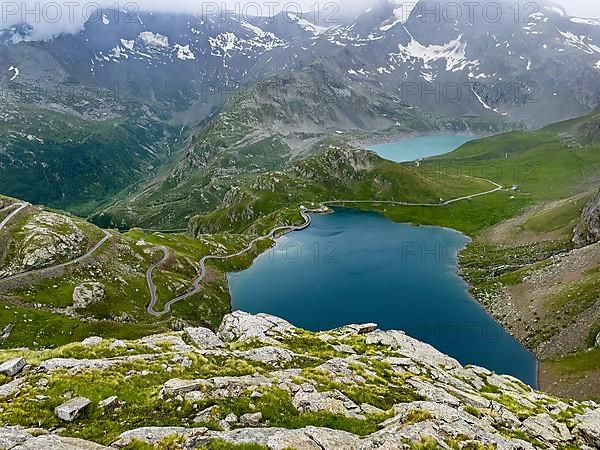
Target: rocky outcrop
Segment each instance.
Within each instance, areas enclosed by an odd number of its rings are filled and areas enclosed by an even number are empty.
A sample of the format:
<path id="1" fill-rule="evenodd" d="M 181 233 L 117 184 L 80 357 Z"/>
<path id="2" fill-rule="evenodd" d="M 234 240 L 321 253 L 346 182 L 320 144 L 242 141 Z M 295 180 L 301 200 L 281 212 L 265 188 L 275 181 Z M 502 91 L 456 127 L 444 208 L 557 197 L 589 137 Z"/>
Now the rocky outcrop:
<path id="1" fill-rule="evenodd" d="M 72 298 L 73 298 L 73 307 L 78 308 L 85 308 L 95 303 L 98 303 L 104 300 L 106 293 L 102 283 L 96 282 L 87 282 L 79 285 L 75 287 Z"/>
<path id="2" fill-rule="evenodd" d="M 6 427 L 0 429 L 0 449 L 5 450 L 108 450 L 108 447 L 84 440 L 47 434 L 43 434 L 36 437 L 31 433 L 19 427 Z"/>
<path id="3" fill-rule="evenodd" d="M 204 328 L 185 328 L 184 331 L 186 335 L 189 339 L 197 348 L 202 349 L 219 348 L 225 346 L 222 340 L 218 338 L 216 334 L 211 330 Z"/>
<path id="4" fill-rule="evenodd" d="M 294 328 L 291 324 L 282 319 L 264 314 L 259 314 L 255 316 L 239 311 L 237 311 L 226 316 L 223 321 L 218 331 L 218 335 L 224 342 L 241 341 L 247 340 L 255 338 L 262 341 L 273 342 L 274 338 L 283 336 L 289 332 Z"/>
<path id="5" fill-rule="evenodd" d="M 364 173 L 372 169 L 375 163 L 374 153 L 364 149 L 352 148 L 330 147 L 322 154 L 310 162 L 306 162 L 302 161 L 294 165 L 289 171 L 294 174 L 306 179 L 319 179 L 324 172 L 329 176 L 346 183 L 355 180 L 360 179 Z"/>
<path id="6" fill-rule="evenodd" d="M 600 241 L 600 191 L 587 203 L 584 209 L 579 223 L 574 230 L 573 244 L 577 247 L 582 247 L 593 244 Z"/>
<path id="7" fill-rule="evenodd" d="M 31 358 L 31 368 L 22 372 L 22 377 L 0 387 L 4 394 L 0 417 L 39 417 L 26 408 L 47 409 L 59 404 L 55 411 L 60 420 L 73 422 L 59 436 L 39 430 L 0 427 L 0 448 L 101 449 L 99 445 L 66 437 L 73 433 L 83 433 L 106 445 L 106 436 L 93 418 L 98 414 L 109 418 L 120 434 L 110 448 L 148 446 L 164 448 L 201 449 L 214 440 L 226 441 L 220 445 L 254 444 L 273 450 L 294 448 L 310 450 L 436 448 L 491 448 L 501 450 L 521 450 L 574 448 L 587 449 L 600 447 L 600 404 L 565 401 L 537 392 L 514 377 L 498 375 L 482 367 L 466 367 L 432 347 L 397 331 L 380 331 L 374 324 L 352 325 L 321 333 L 310 333 L 296 328 L 284 320 L 268 315 L 237 312 L 226 316 L 217 334 L 198 327 L 117 344 L 98 340 L 67 348 L 72 357 L 48 359 L 47 351 Z M 76 358 L 77 347 L 86 355 L 119 352 L 126 355 L 92 359 Z M 69 390 L 55 398 L 57 385 Z M 93 405 L 87 398 L 103 399 Z M 81 413 L 90 407 L 89 418 Z M 33 419 L 30 427 L 39 426 Z"/>
<path id="8" fill-rule="evenodd" d="M 0 272 L 0 277 L 4 277 L 27 271 L 33 270 L 54 265 L 67 260 L 71 260 L 84 253 L 88 242 L 88 238 L 85 233 L 78 225 L 77 221 L 68 216 L 42 211 L 32 216 L 22 228 L 21 232 L 23 236 L 12 242 L 11 257 L 4 268 Z"/>

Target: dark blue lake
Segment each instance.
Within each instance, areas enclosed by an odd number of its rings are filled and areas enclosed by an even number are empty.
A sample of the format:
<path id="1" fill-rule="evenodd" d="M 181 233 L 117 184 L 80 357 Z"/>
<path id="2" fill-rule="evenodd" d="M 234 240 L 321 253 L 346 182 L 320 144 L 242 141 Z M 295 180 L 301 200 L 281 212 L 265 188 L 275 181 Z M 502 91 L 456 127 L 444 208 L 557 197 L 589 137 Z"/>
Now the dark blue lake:
<path id="1" fill-rule="evenodd" d="M 383 157 L 382 158 L 397 162 L 407 162 L 448 153 L 458 148 L 467 142 L 479 138 L 475 135 L 465 134 L 462 135 L 452 134 L 446 135 L 431 135 L 411 137 L 397 141 L 383 144 L 374 145 L 368 148 Z"/>
<path id="2" fill-rule="evenodd" d="M 333 214 L 313 215 L 313 223 L 308 229 L 282 237 L 275 247 L 260 256 L 248 270 L 228 275 L 234 309 L 255 313 L 263 312 L 282 317 L 297 326 L 314 331 L 326 330 L 352 323 L 376 322 L 381 329 L 401 329 L 411 336 L 431 344 L 441 351 L 454 357 L 464 364 L 477 364 L 499 373 L 514 375 L 530 385 L 536 385 L 536 359 L 485 312 L 467 292 L 468 285 L 457 273 L 457 254 L 468 242 L 468 238 L 458 232 L 438 227 L 420 227 L 395 223 L 378 214 L 347 209 L 337 209 Z"/>

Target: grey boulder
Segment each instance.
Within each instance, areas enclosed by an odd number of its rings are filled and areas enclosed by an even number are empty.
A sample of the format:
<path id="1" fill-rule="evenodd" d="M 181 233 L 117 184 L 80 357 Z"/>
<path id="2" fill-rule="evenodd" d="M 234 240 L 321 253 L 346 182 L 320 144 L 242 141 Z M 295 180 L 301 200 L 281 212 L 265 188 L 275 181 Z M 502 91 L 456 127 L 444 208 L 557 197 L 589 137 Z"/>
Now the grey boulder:
<path id="1" fill-rule="evenodd" d="M 192 341 L 193 345 L 202 350 L 206 349 L 219 348 L 223 347 L 224 345 L 223 341 L 212 331 L 206 328 L 199 327 L 201 328 L 185 328 L 184 331 L 187 337 Z"/>
<path id="2" fill-rule="evenodd" d="M 76 418 L 91 404 L 90 400 L 84 397 L 77 397 L 70 400 L 55 408 L 55 414 L 59 419 L 70 422 Z"/>
<path id="3" fill-rule="evenodd" d="M 11 360 L 6 361 L 0 365 L 0 373 L 7 376 L 12 377 L 16 375 L 23 370 L 26 365 L 26 362 L 24 358 L 18 357 L 20 358 L 9 359 Z"/>

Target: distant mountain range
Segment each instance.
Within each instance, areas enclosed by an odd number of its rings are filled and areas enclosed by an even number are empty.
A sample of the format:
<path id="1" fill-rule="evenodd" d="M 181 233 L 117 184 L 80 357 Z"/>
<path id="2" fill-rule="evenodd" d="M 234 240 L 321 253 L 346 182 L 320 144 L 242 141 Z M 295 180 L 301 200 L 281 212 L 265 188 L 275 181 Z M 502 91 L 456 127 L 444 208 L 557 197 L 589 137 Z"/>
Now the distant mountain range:
<path id="1" fill-rule="evenodd" d="M 421 1 L 409 12 L 401 2 L 380 0 L 357 16 L 336 15 L 330 18 L 284 12 L 272 18 L 179 15 L 106 10 L 79 33 L 60 36 L 49 41 L 28 41 L 32 29 L 25 24 L 0 32 L 0 79 L 4 99 L 0 108 L 0 166 L 3 172 L 0 192 L 86 214 L 103 209 L 119 198 L 118 215 L 108 210 L 103 223 L 124 226 L 141 224 L 181 225 L 196 212 L 206 212 L 218 204 L 229 186 L 212 186 L 226 175 L 281 168 L 310 151 L 313 145 L 326 135 L 365 132 L 393 132 L 479 128 L 534 127 L 587 113 L 600 103 L 600 21 L 570 17 L 550 2 L 537 2 L 535 9 L 500 1 L 500 11 L 484 9 L 453 11 L 453 2 Z M 179 203 L 186 194 L 197 200 Z M 208 198 L 200 200 L 194 186 Z"/>

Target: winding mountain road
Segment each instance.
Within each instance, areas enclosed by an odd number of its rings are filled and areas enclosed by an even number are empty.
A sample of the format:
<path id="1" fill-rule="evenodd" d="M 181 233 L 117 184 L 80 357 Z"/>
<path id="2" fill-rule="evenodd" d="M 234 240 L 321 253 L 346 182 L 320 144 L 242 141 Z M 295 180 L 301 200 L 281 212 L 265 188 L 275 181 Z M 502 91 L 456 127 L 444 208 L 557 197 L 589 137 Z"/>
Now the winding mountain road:
<path id="1" fill-rule="evenodd" d="M 324 208 L 328 205 L 351 204 L 374 204 L 374 203 L 416 207 L 444 207 L 451 204 L 491 194 L 499 191 L 504 188 L 500 185 L 490 180 L 481 178 L 469 177 L 487 182 L 494 186 L 494 189 L 487 191 L 457 198 L 436 204 L 430 203 L 413 203 L 393 201 L 361 200 L 334 200 L 322 202 L 320 208 L 315 210 L 311 210 L 301 207 L 301 214 L 305 221 L 304 224 L 297 226 L 281 226 L 274 229 L 267 235 L 257 238 L 250 242 L 246 248 L 236 253 L 224 256 L 209 255 L 202 258 L 199 263 L 199 273 L 197 277 L 193 282 L 192 289 L 184 294 L 167 302 L 162 311 L 156 311 L 155 307 L 158 300 L 157 295 L 157 290 L 152 277 L 154 270 L 164 263 L 169 257 L 169 250 L 166 246 L 155 247 L 154 250 L 162 251 L 164 255 L 160 261 L 150 266 L 146 274 L 147 281 L 151 297 L 146 311 L 154 317 L 160 317 L 170 312 L 173 305 L 192 296 L 197 294 L 201 288 L 201 284 L 206 275 L 206 262 L 212 260 L 225 260 L 239 256 L 250 251 L 257 242 L 266 239 L 271 239 L 279 233 L 287 234 L 291 232 L 304 230 L 309 227 L 312 222 L 309 213 L 313 213 L 324 212 Z"/>
<path id="2" fill-rule="evenodd" d="M 312 220 L 309 214 L 309 210 L 303 208 L 300 212 L 306 223 L 298 226 L 281 226 L 274 229 L 266 235 L 255 239 L 250 242 L 247 247 L 233 254 L 223 256 L 209 255 L 202 258 L 199 263 L 199 273 L 197 277 L 193 282 L 191 290 L 180 296 L 173 299 L 166 303 L 162 311 L 155 311 L 155 307 L 158 300 L 157 295 L 157 289 L 153 281 L 152 275 L 154 270 L 168 260 L 170 254 L 168 248 L 164 246 L 156 247 L 154 249 L 163 252 L 164 256 L 160 261 L 152 265 L 147 271 L 146 276 L 151 297 L 150 302 L 147 308 L 148 313 L 156 317 L 162 316 L 170 312 L 173 305 L 197 294 L 201 288 L 201 283 L 207 274 L 206 262 L 212 260 L 226 260 L 240 256 L 252 250 L 256 243 L 266 239 L 271 239 L 280 233 L 287 233 L 295 231 L 300 231 L 310 226 Z"/>
<path id="3" fill-rule="evenodd" d="M 199 262 L 198 276 L 193 280 L 191 290 L 167 302 L 161 312 L 155 310 L 158 299 L 157 289 L 153 279 L 153 272 L 170 258 L 169 248 L 165 246 L 159 246 L 152 249 L 163 253 L 162 259 L 151 265 L 146 272 L 146 279 L 150 294 L 150 301 L 147 307 L 147 312 L 154 317 L 160 317 L 171 312 L 173 305 L 197 294 L 201 288 L 201 284 L 207 273 L 206 262 L 211 261 L 222 261 L 240 256 L 252 250 L 255 244 L 261 241 L 292 232 L 304 230 L 313 223 L 309 213 L 323 213 L 328 205 L 351 204 L 386 204 L 402 206 L 423 207 L 444 207 L 451 204 L 491 194 L 503 190 L 502 186 L 488 179 L 474 178 L 492 184 L 494 189 L 487 191 L 457 198 L 436 204 L 430 203 L 414 203 L 380 200 L 334 200 L 322 202 L 319 209 L 311 210 L 302 207 L 300 213 L 305 221 L 303 225 L 293 226 L 279 226 L 270 231 L 267 235 L 256 238 L 249 243 L 247 247 L 235 253 L 221 256 L 217 255 L 209 255 L 202 258 Z M 102 230 L 105 236 L 91 249 L 83 255 L 67 262 L 52 266 L 24 272 L 0 279 L 0 283 L 17 280 L 30 276 L 70 266 L 87 260 L 107 242 L 113 235 L 107 230 Z M 0 224 L 0 231 L 18 214 L 30 205 L 29 203 L 17 203 L 4 208 L 0 211 L 6 211 L 18 205 Z"/>
<path id="4" fill-rule="evenodd" d="M 30 205 L 29 203 L 14 203 L 0 210 L 0 212 L 3 212 L 8 210 L 12 208 L 16 205 L 18 205 L 18 207 L 12 212 L 3 220 L 0 223 L 0 231 L 19 213 Z"/>
<path id="5" fill-rule="evenodd" d="M 320 203 L 325 206 L 329 205 L 350 204 L 372 204 L 376 203 L 381 204 L 386 204 L 398 206 L 421 207 L 444 207 L 457 202 L 468 200 L 482 196 L 488 195 L 504 189 L 502 186 L 488 179 L 476 178 L 471 177 L 469 178 L 487 182 L 494 186 L 494 189 L 487 191 L 453 199 L 439 203 L 413 203 L 396 201 L 382 200 L 333 200 Z"/>

